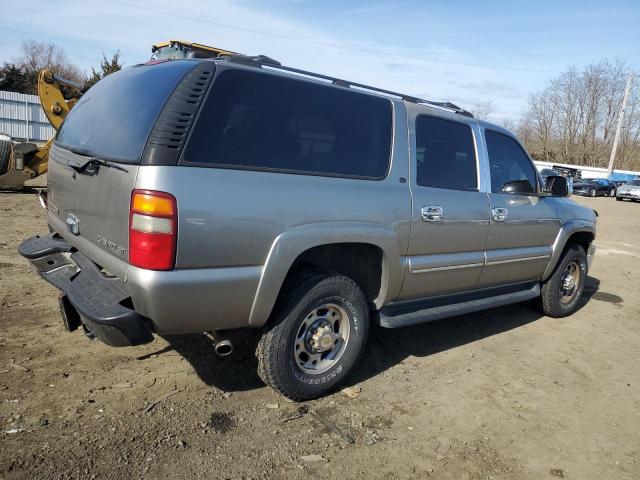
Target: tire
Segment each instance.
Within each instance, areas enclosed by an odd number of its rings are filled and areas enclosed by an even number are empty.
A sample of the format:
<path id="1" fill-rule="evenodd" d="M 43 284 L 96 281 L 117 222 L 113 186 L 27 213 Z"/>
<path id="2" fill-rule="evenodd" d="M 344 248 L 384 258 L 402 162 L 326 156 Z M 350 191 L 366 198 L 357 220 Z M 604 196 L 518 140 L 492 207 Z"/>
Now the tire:
<path id="1" fill-rule="evenodd" d="M 0 140 L 0 175 L 4 174 L 8 171 L 11 153 L 11 142 L 6 140 Z"/>
<path id="2" fill-rule="evenodd" d="M 541 307 L 544 314 L 551 317 L 558 318 L 567 316 L 573 313 L 583 292 L 588 271 L 587 258 L 585 251 L 581 246 L 575 245 L 571 245 L 567 250 L 550 278 L 542 284 L 541 293 Z M 579 273 L 577 280 L 575 282 L 575 290 L 571 290 L 571 296 L 563 294 L 569 291 L 563 284 L 570 269 L 570 265 L 574 265 L 574 272 Z"/>
<path id="3" fill-rule="evenodd" d="M 612 197 L 614 197 L 616 193 L 615 190 L 616 189 L 611 189 L 609 192 L 609 196 Z"/>
<path id="4" fill-rule="evenodd" d="M 292 288 L 278 303 L 271 318 L 264 329 L 256 350 L 259 376 L 265 383 L 284 396 L 293 400 L 305 400 L 319 397 L 336 389 L 348 375 L 361 357 L 369 330 L 369 308 L 363 292 L 354 281 L 344 275 L 312 271 L 303 273 L 287 284 Z M 336 334 L 336 327 L 344 340 L 333 340 L 332 350 L 320 353 L 313 347 L 322 348 L 326 339 Z M 327 321 L 337 314 L 340 319 L 331 327 Z M 319 331 L 323 332 L 321 337 L 317 336 Z M 318 364 L 313 364 L 314 358 Z"/>
<path id="5" fill-rule="evenodd" d="M 618 201 L 622 201 L 624 199 L 620 197 L 616 197 L 617 202 Z"/>
<path id="6" fill-rule="evenodd" d="M 591 192 L 589 193 L 591 197 L 595 197 L 596 195 L 596 191 L 597 190 L 593 189 L 589 191 Z"/>

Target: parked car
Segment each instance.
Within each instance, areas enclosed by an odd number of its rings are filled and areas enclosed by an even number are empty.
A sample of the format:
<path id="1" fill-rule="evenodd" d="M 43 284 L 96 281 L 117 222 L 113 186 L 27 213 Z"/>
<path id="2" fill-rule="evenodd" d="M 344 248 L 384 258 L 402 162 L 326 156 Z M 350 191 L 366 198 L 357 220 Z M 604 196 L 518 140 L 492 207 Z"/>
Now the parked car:
<path id="1" fill-rule="evenodd" d="M 573 184 L 573 193 L 579 195 L 595 197 L 596 196 L 608 196 L 613 197 L 616 193 L 616 186 L 611 181 L 601 178 L 596 179 L 581 179 L 580 181 Z"/>
<path id="2" fill-rule="evenodd" d="M 50 153 L 48 222 L 53 233 L 24 240 L 19 249 L 45 280 L 62 290 L 61 305 L 65 325 L 116 347 L 150 342 L 154 335 L 213 331 L 216 351 L 225 355 L 231 352 L 234 328 L 259 328 L 260 338 L 256 352 L 260 377 L 281 394 L 296 400 L 320 396 L 340 385 L 361 358 L 371 322 L 394 328 L 537 298 L 545 315 L 562 318 L 576 310 L 595 249 L 596 212 L 568 199 L 566 178 L 550 175 L 543 186 L 529 157 L 512 132 L 478 119 L 452 104 L 431 102 L 286 67 L 265 58 L 233 56 L 215 60 L 175 60 L 135 66 L 108 76 L 89 90 L 67 117 Z"/>
<path id="3" fill-rule="evenodd" d="M 616 194 L 616 200 L 621 201 L 627 199 L 634 201 L 640 201 L 640 180 L 633 180 L 619 187 Z"/>

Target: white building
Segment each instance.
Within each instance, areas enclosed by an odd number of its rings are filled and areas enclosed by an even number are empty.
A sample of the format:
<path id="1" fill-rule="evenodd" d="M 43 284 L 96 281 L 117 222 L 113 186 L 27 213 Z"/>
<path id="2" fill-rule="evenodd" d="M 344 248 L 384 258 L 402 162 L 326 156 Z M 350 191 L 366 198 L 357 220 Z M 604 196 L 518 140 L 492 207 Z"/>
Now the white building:
<path id="1" fill-rule="evenodd" d="M 40 144 L 45 142 L 55 135 L 55 130 L 48 121 L 40 104 L 39 97 L 35 95 L 29 95 L 5 91 L 0 91 L 0 133 L 4 133 L 16 140 L 25 141 L 29 141 Z"/>

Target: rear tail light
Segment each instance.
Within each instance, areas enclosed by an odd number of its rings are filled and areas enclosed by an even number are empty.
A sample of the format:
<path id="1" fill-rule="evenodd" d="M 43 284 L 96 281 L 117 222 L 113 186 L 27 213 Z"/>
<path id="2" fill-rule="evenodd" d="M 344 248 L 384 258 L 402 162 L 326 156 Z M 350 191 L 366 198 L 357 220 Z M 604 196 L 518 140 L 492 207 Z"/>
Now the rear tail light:
<path id="1" fill-rule="evenodd" d="M 146 269 L 157 270 L 170 270 L 174 268 L 177 236 L 177 207 L 176 200 L 172 195 L 162 192 L 143 190 L 134 190 L 131 199 L 129 231 L 129 263 L 134 266 Z"/>

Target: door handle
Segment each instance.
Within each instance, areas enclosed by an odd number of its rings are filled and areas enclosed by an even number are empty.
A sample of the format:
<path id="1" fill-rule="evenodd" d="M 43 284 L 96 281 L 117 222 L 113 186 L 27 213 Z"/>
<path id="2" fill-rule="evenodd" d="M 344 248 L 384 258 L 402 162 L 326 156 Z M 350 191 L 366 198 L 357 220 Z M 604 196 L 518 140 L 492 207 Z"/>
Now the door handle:
<path id="1" fill-rule="evenodd" d="M 496 222 L 503 222 L 507 220 L 508 218 L 508 209 L 503 207 L 494 207 L 496 208 L 492 208 L 492 219 Z"/>
<path id="2" fill-rule="evenodd" d="M 437 222 L 441 221 L 444 215 L 444 211 L 442 207 L 438 206 L 424 206 L 421 210 L 421 217 L 423 221 L 428 222 Z"/>

